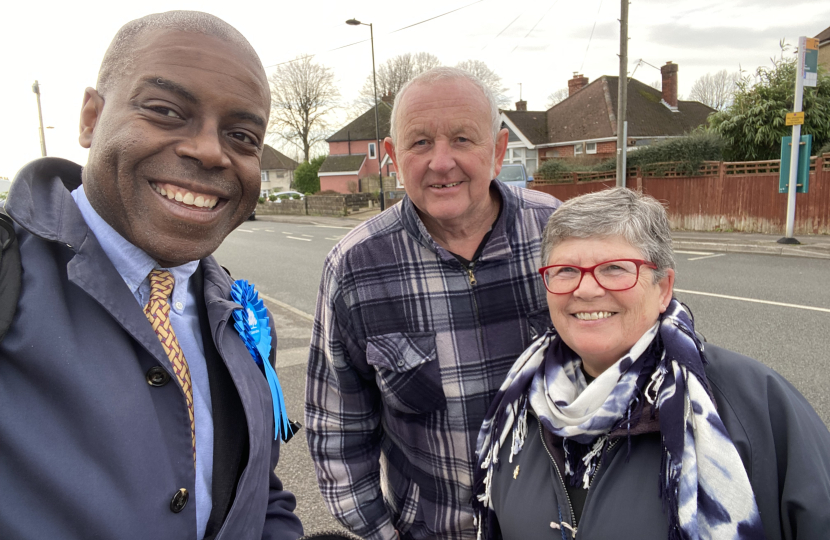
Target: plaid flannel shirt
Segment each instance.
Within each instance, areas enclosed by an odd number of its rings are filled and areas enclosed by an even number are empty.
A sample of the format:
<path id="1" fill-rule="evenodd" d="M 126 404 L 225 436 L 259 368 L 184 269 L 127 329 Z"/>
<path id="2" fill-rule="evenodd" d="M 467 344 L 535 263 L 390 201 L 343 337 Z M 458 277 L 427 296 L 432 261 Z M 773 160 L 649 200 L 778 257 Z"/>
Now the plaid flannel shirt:
<path id="1" fill-rule="evenodd" d="M 307 438 L 324 501 L 337 519 L 354 533 L 369 540 L 394 540 L 396 528 L 404 538 L 474 539 L 472 485 L 477 435 L 486 412 L 507 371 L 533 338 L 550 324 L 543 284 L 538 274 L 540 240 L 543 229 L 559 201 L 543 193 L 509 187 L 494 180 L 502 196 L 502 212 L 478 261 L 468 269 L 430 237 L 409 198 L 351 231 L 332 251 L 325 261 L 311 343 L 306 392 Z"/>

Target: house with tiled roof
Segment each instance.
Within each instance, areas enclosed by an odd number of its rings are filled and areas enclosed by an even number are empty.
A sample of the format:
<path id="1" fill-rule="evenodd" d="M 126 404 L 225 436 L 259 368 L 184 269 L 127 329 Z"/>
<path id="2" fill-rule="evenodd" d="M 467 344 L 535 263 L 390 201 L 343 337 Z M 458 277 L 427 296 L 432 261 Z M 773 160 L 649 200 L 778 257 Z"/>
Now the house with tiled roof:
<path id="1" fill-rule="evenodd" d="M 533 175 L 538 165 L 538 148 L 548 142 L 547 131 L 547 120 L 546 111 L 527 111 L 527 101 L 519 100 L 516 104 L 516 111 L 502 111 L 502 127 L 509 129 L 508 144 L 503 163 L 520 163 L 525 165 L 528 175 Z"/>
<path id="2" fill-rule="evenodd" d="M 830 71 L 830 27 L 828 27 L 814 37 L 819 41 L 818 65 L 823 67 L 825 70 Z"/>
<path id="3" fill-rule="evenodd" d="M 397 186 L 395 166 L 384 150 L 382 142 L 390 133 L 391 103 L 382 100 L 378 106 L 378 125 L 381 144 L 379 148 L 375 120 L 375 107 L 371 108 L 339 130 L 326 140 L 329 145 L 329 154 L 318 171 L 322 191 L 330 190 L 342 193 L 350 193 L 353 189 L 361 192 L 378 191 L 377 177 L 379 160 L 383 173 L 385 191 L 395 190 Z"/>
<path id="4" fill-rule="evenodd" d="M 604 160 L 616 156 L 618 89 L 619 78 L 615 76 L 602 76 L 589 84 L 588 78 L 577 73 L 569 82 L 569 96 L 546 111 L 506 111 L 502 113 L 503 123 L 511 132 L 508 148 L 512 148 L 505 160 L 510 157 L 514 163 L 523 158 L 529 173 L 545 159 L 589 156 Z M 663 75 L 662 89 L 658 90 L 635 79 L 630 79 L 628 85 L 627 116 L 627 143 L 630 149 L 649 145 L 666 138 L 679 137 L 704 124 L 713 109 L 697 101 L 680 101 L 677 96 L 677 64 L 669 62 L 660 69 Z"/>
<path id="5" fill-rule="evenodd" d="M 289 190 L 293 182 L 293 177 L 294 171 L 298 165 L 298 162 L 286 156 L 267 144 L 264 144 L 261 160 L 261 194 L 264 195 L 272 191 L 280 191 Z"/>

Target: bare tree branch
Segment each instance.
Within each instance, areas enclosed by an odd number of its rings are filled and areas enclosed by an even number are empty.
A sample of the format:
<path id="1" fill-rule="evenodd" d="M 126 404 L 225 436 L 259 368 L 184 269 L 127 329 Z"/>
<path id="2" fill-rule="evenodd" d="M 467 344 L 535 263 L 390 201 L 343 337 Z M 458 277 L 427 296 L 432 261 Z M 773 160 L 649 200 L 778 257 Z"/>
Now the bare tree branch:
<path id="1" fill-rule="evenodd" d="M 462 69 L 471 73 L 481 80 L 493 92 L 500 107 L 505 108 L 511 105 L 509 96 L 507 96 L 508 88 L 504 87 L 500 76 L 490 69 L 483 61 L 477 60 L 467 60 L 458 63 L 455 67 Z"/>
<path id="2" fill-rule="evenodd" d="M 548 100 L 547 107 L 548 109 L 559 103 L 565 99 L 569 97 L 569 91 L 567 88 L 563 88 L 557 90 L 553 92 L 548 96 Z"/>
<path id="3" fill-rule="evenodd" d="M 694 83 L 689 96 L 690 100 L 695 100 L 705 104 L 717 110 L 723 110 L 732 102 L 733 96 L 736 89 L 736 84 L 740 79 L 740 73 L 728 73 L 725 69 L 713 74 L 707 74 L 701 77 Z"/>
<path id="4" fill-rule="evenodd" d="M 329 121 L 329 114 L 337 108 L 340 94 L 336 85 L 332 69 L 312 62 L 310 57 L 298 57 L 297 61 L 280 65 L 269 78 L 272 98 L 270 125 L 269 131 L 302 150 L 304 161 L 309 162 L 311 148 L 323 142 L 330 130 Z"/>
<path id="5" fill-rule="evenodd" d="M 440 60 L 432 54 L 424 52 L 417 53 L 407 53 L 393 57 L 382 64 L 376 69 L 377 81 L 377 96 L 378 100 L 387 95 L 394 96 L 410 80 L 416 76 L 430 69 L 441 65 Z M 354 105 L 356 114 L 362 114 L 366 109 L 374 106 L 374 97 L 373 78 L 371 72 L 367 77 Z"/>

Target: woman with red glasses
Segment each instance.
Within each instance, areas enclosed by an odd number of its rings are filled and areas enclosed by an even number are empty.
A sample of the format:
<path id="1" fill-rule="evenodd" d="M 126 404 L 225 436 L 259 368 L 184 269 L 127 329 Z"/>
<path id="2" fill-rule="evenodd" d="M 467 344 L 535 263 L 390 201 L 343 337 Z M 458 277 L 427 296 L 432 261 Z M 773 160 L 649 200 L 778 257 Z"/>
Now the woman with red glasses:
<path id="1" fill-rule="evenodd" d="M 550 218 L 542 239 L 543 278 L 553 327 L 522 354 L 508 374 L 486 416 L 478 439 L 477 516 L 481 539 L 574 539 L 621 539 L 655 540 L 827 538 L 830 530 L 830 432 L 804 398 L 778 374 L 754 360 L 700 341 L 690 313 L 672 296 L 675 274 L 669 223 L 664 207 L 654 199 L 620 187 L 574 198 L 564 203 Z"/>

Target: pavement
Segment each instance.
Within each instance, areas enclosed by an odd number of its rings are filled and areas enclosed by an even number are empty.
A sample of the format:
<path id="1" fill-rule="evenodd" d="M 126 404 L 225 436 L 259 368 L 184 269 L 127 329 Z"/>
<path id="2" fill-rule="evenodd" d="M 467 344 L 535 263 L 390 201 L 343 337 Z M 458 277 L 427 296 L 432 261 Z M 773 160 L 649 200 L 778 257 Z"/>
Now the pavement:
<path id="1" fill-rule="evenodd" d="M 784 235 L 771 235 L 752 233 L 722 232 L 673 231 L 673 249 L 686 251 L 747 253 L 822 259 L 830 259 L 830 235 L 795 235 L 800 244 L 780 244 L 776 242 Z M 345 217 L 281 215 L 258 215 L 256 220 L 290 223 L 335 226 L 351 228 L 378 214 L 380 210 L 376 208 L 362 210 Z"/>

